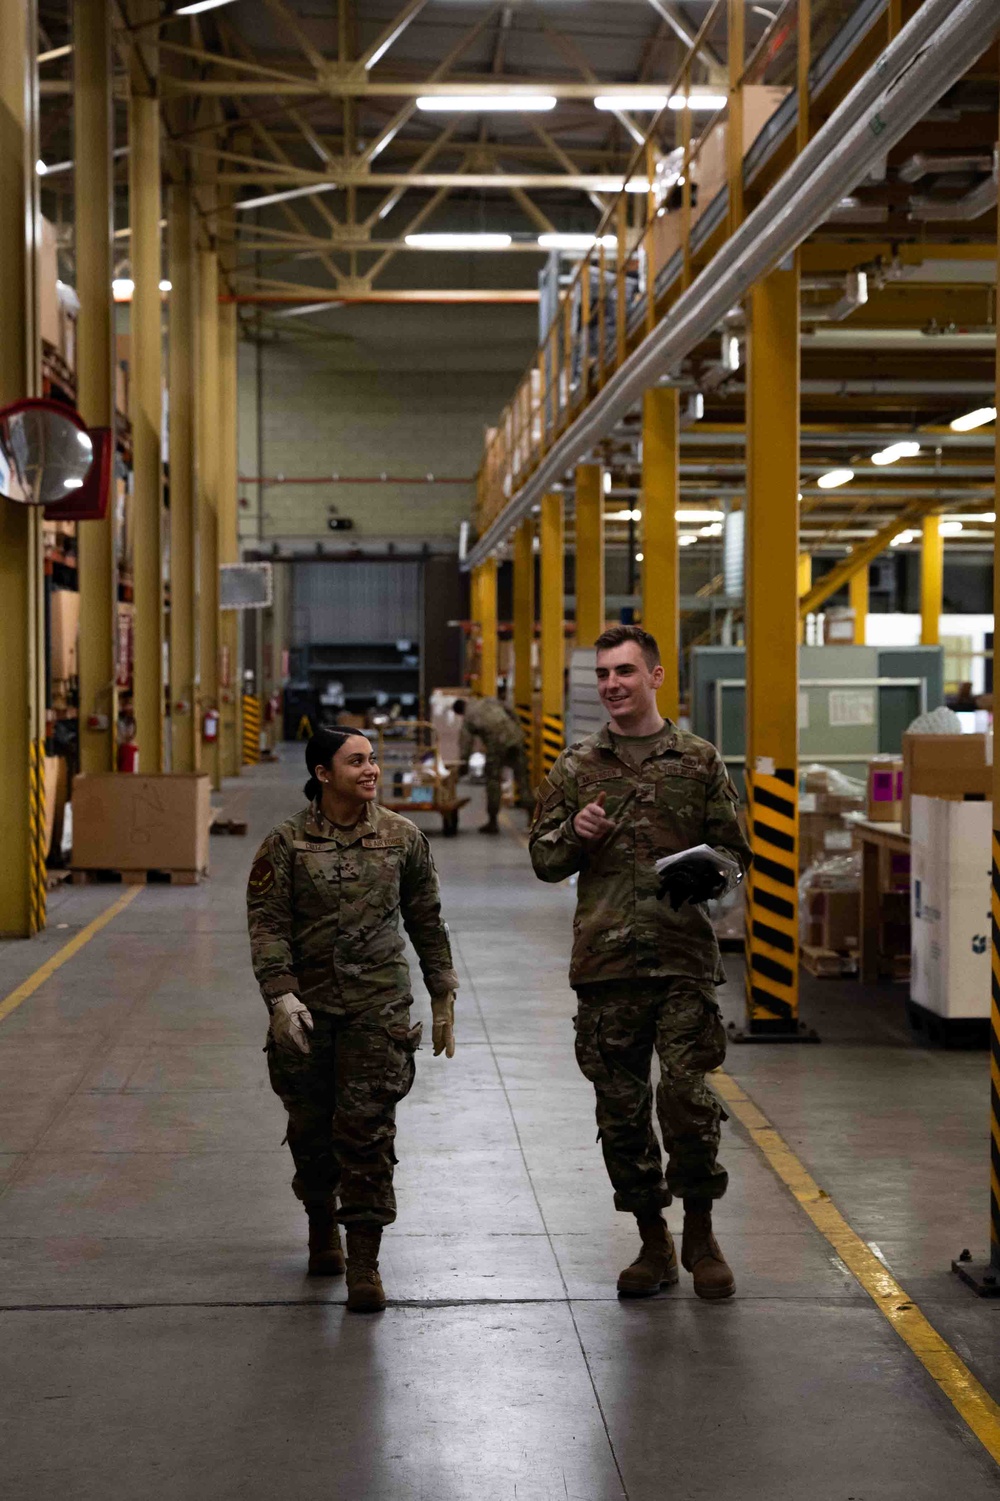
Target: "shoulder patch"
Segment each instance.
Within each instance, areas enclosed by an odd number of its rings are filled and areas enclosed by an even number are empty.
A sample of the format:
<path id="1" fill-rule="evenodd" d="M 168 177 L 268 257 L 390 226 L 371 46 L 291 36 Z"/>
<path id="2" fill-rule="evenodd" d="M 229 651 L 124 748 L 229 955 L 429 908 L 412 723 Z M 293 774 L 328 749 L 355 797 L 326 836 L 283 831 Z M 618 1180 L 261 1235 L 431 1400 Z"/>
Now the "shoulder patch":
<path id="1" fill-rule="evenodd" d="M 263 854 L 255 862 L 251 870 L 248 882 L 248 891 L 251 896 L 258 897 L 265 895 L 274 887 L 276 877 L 273 864 L 269 856 Z"/>

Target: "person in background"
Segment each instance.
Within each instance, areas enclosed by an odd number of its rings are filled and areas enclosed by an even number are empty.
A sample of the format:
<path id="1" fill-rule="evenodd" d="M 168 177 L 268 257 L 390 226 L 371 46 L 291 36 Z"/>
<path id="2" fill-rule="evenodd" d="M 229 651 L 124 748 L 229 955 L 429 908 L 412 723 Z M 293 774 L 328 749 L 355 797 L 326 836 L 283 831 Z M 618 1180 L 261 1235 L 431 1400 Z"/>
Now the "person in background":
<path id="1" fill-rule="evenodd" d="M 631 625 L 608 629 L 596 642 L 597 689 L 610 721 L 602 730 L 563 751 L 540 787 L 528 845 L 536 876 L 551 883 L 579 874 L 570 981 L 577 994 L 576 1055 L 582 1072 L 594 1084 L 599 1135 L 617 1209 L 636 1216 L 641 1243 L 639 1255 L 617 1280 L 621 1296 L 646 1296 L 679 1280 L 676 1252 L 661 1210 L 679 1196 L 685 1205 L 681 1263 L 693 1276 L 695 1293 L 708 1300 L 731 1296 L 736 1284 L 712 1230 L 712 1204 L 725 1193 L 729 1177 L 718 1160 L 722 1109 L 704 1077 L 724 1061 L 727 1040 L 714 988 L 725 979 L 716 938 L 704 902 L 725 888 L 715 850 L 746 871 L 751 854 L 737 820 L 737 796 L 717 749 L 661 717 L 655 697 L 664 677 L 657 642 L 648 632 Z M 667 1158 L 666 1173 L 652 1122 L 651 1062 L 654 1048 L 660 1061 L 656 1108 Z M 703 845 L 712 849 L 679 862 L 661 880 L 655 861 Z"/>
<path id="2" fill-rule="evenodd" d="M 487 822 L 478 831 L 483 834 L 495 835 L 499 833 L 498 817 L 501 801 L 503 771 L 508 766 L 513 771 L 519 804 L 529 812 L 533 806 L 533 801 L 522 730 L 514 714 L 497 698 L 456 699 L 452 705 L 453 713 L 463 718 L 460 742 L 461 775 L 466 773 L 474 742 L 477 738 L 484 748 L 486 760 L 485 774 L 487 807 Z"/>
<path id="3" fill-rule="evenodd" d="M 454 1002 L 457 985 L 433 861 L 426 838 L 410 821 L 375 804 L 380 772 L 371 743 L 363 733 L 342 729 L 321 729 L 307 742 L 307 807 L 271 831 L 258 850 L 248 879 L 247 902 L 252 963 L 270 1018 L 266 1049 L 270 1082 L 289 1114 L 287 1137 L 295 1168 L 292 1189 L 305 1206 L 309 1224 L 309 1275 L 335 1275 L 346 1269 L 337 1220 L 346 1224 L 348 1309 L 359 1312 L 383 1310 L 386 1302 L 377 1264 L 382 1231 L 396 1216 L 393 1180 L 396 1105 L 411 1089 L 422 1025 L 410 1026 L 411 985 L 399 917 L 417 953 L 432 1005 L 434 1055 L 454 1056 Z"/>

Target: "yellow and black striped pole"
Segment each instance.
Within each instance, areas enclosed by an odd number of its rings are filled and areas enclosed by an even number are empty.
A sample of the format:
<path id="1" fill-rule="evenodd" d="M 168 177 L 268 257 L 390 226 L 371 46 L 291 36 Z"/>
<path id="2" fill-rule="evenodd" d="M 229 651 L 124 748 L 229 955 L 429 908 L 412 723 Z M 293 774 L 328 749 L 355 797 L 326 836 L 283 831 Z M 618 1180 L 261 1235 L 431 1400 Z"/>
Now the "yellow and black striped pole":
<path id="1" fill-rule="evenodd" d="M 564 690 L 565 668 L 564 579 L 564 505 L 562 493 L 546 494 L 541 503 L 540 535 L 541 543 L 541 594 L 540 609 L 541 631 L 541 773 L 547 774 L 564 747 Z"/>
<path id="2" fill-rule="evenodd" d="M 242 721 L 243 725 L 242 746 L 242 765 L 257 765 L 260 759 L 261 698 L 251 695 L 244 695 L 242 701 Z"/>
<path id="3" fill-rule="evenodd" d="M 749 839 L 754 857 L 746 888 L 746 1029 L 742 1040 L 783 1041 L 815 1040 L 815 1033 L 805 1033 L 798 1021 L 798 700 L 799 576 L 798 531 L 799 399 L 799 275 L 797 262 L 791 270 L 776 270 L 756 284 L 750 296 L 748 331 L 746 602 L 747 751 L 745 772 Z"/>
<path id="4" fill-rule="evenodd" d="M 528 517 L 520 523 L 514 536 L 513 559 L 513 587 L 514 707 L 523 738 L 529 771 L 534 779 L 532 751 L 533 725 L 532 705 L 534 696 L 532 658 L 535 625 L 534 548 L 534 525 Z"/>

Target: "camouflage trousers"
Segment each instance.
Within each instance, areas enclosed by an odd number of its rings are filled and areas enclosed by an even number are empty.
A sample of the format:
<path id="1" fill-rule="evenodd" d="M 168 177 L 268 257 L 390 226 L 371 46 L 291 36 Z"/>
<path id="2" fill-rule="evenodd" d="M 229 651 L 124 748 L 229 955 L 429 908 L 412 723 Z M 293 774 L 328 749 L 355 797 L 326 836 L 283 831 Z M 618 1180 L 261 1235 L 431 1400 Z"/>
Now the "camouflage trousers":
<path id="1" fill-rule="evenodd" d="M 518 803 L 522 808 L 533 809 L 534 801 L 523 743 L 499 750 L 487 749 L 484 774 L 488 817 L 492 819 L 498 815 L 501 805 L 503 769 L 510 767 L 514 775 Z"/>
<path id="2" fill-rule="evenodd" d="M 334 1207 L 339 1196 L 338 1218 L 346 1223 L 363 1220 L 391 1224 L 397 1215 L 393 1189 L 395 1106 L 411 1089 L 415 1073 L 414 1053 L 420 1041 L 421 1025 L 409 1028 L 409 997 L 350 1016 L 314 1010 L 309 1054 L 276 1047 L 269 1036 L 266 1051 L 271 1085 L 288 1113 L 287 1139 L 295 1166 L 292 1190 L 304 1204 Z"/>
<path id="3" fill-rule="evenodd" d="M 729 1176 L 717 1160 L 721 1119 L 728 1118 L 705 1081 L 705 1073 L 722 1064 L 726 1050 L 726 1036 L 712 984 L 685 978 L 609 982 L 577 987 L 576 1056 L 583 1074 L 595 1085 L 598 1135 L 618 1210 L 641 1216 L 653 1215 L 675 1198 L 719 1199 L 726 1191 Z M 652 1123 L 651 1063 L 654 1049 L 658 1057 L 660 1078 L 656 1093 L 656 1112 L 668 1161 L 664 1176 L 661 1151 Z"/>

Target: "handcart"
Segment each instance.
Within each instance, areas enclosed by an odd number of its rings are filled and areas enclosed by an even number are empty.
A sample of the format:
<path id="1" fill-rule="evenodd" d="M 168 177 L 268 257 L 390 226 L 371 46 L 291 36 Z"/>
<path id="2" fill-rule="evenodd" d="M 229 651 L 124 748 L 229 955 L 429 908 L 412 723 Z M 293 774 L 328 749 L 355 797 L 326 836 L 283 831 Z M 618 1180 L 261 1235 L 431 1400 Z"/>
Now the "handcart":
<path id="1" fill-rule="evenodd" d="M 441 758 L 437 730 L 431 722 L 419 720 L 385 721 L 377 726 L 379 762 L 382 774 L 379 795 L 380 805 L 389 810 L 409 815 L 422 812 L 441 814 L 444 836 L 453 838 L 458 832 L 460 811 L 470 799 L 457 796 L 457 766 L 447 766 Z"/>

